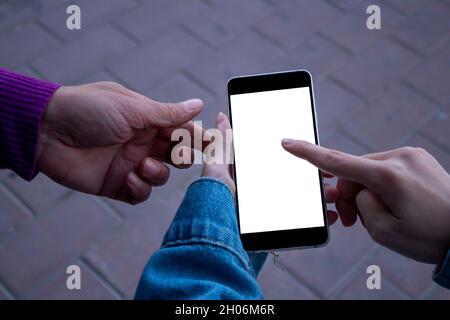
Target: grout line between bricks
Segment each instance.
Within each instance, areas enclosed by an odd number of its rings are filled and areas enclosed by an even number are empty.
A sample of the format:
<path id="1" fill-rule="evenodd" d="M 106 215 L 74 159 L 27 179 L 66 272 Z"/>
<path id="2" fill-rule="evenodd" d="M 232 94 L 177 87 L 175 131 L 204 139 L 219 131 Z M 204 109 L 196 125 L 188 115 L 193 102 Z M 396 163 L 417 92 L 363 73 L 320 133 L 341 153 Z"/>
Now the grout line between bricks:
<path id="1" fill-rule="evenodd" d="M 344 13 L 348 12 L 347 11 L 347 10 L 343 8 L 336 4 L 337 3 L 330 0 L 323 0 L 331 6 L 335 8 Z"/>
<path id="2" fill-rule="evenodd" d="M 400 146 L 401 146 L 405 145 L 407 141 L 413 137 L 414 135 L 419 134 L 424 127 L 438 114 L 439 114 L 440 111 L 437 107 L 433 112 L 429 112 L 431 113 L 421 121 L 415 127 L 408 131 L 408 132 L 404 138 L 400 140 L 399 145 Z"/>
<path id="3" fill-rule="evenodd" d="M 418 88 L 411 83 L 407 80 L 402 78 L 401 80 L 400 78 L 400 83 L 406 86 L 424 99 L 432 104 L 437 106 L 441 109 L 445 108 L 444 107 L 442 104 L 433 97 L 424 92 L 419 88 Z"/>
<path id="4" fill-rule="evenodd" d="M 448 147 L 436 140 L 434 140 L 434 138 L 429 136 L 426 134 L 420 131 L 418 134 L 420 137 L 424 138 L 430 142 L 431 142 L 437 146 L 445 151 L 445 152 L 450 153 L 450 148 Z"/>
<path id="5" fill-rule="evenodd" d="M 110 22 L 110 24 L 111 26 L 124 36 L 129 39 L 135 44 L 138 46 L 142 46 L 143 44 L 141 40 L 139 39 L 133 34 L 121 26 L 121 25 L 114 21 Z"/>
<path id="6" fill-rule="evenodd" d="M 394 35 L 392 34 L 390 34 L 385 37 L 388 39 L 389 39 L 401 47 L 411 52 L 416 55 L 422 59 L 426 59 L 427 57 L 422 53 L 407 43 L 398 38 Z"/>
<path id="7" fill-rule="evenodd" d="M 369 105 L 369 102 L 366 97 L 355 90 L 343 82 L 338 79 L 333 75 L 330 75 L 329 78 L 331 80 L 342 88 L 354 95 L 363 101 L 368 105 Z"/>
<path id="8" fill-rule="evenodd" d="M 328 36 L 321 31 L 320 31 L 316 33 L 318 37 L 319 37 L 340 49 L 352 57 L 355 57 L 355 55 L 350 49 L 345 46 L 341 44 L 337 41 Z"/>
<path id="9" fill-rule="evenodd" d="M 0 191 L 1 191 L 7 195 L 15 204 L 19 206 L 19 208 L 23 210 L 29 217 L 33 218 L 36 216 L 35 215 L 31 209 L 27 206 L 25 202 L 21 199 L 11 190 L 8 187 L 4 182 L 0 182 Z"/>
<path id="10" fill-rule="evenodd" d="M 378 250 L 378 245 L 374 244 L 368 251 L 364 256 L 359 259 L 356 263 L 351 266 L 351 268 L 338 279 L 325 295 L 326 298 L 334 298 L 353 280 L 355 275 L 361 266 Z"/>
<path id="11" fill-rule="evenodd" d="M 216 50 L 217 48 L 212 44 L 206 40 L 194 31 L 182 23 L 179 23 L 178 26 L 180 29 L 193 38 L 206 46 L 211 49 Z"/>
<path id="12" fill-rule="evenodd" d="M 118 288 L 110 281 L 108 279 L 94 264 L 89 261 L 86 257 L 82 256 L 80 259 L 90 270 L 97 278 L 111 290 L 119 297 L 122 299 L 126 299 L 126 294 L 121 292 L 122 291 Z"/>
<path id="13" fill-rule="evenodd" d="M 407 300 L 413 300 L 413 299 L 409 294 L 405 292 L 401 289 L 387 276 L 386 276 L 382 278 L 382 284 L 383 282 L 385 286 L 387 282 L 388 287 L 389 287 L 398 294 L 399 294 L 402 299 Z"/>
<path id="14" fill-rule="evenodd" d="M 82 257 L 79 261 L 83 264 L 85 268 L 89 269 L 95 279 L 97 280 L 107 288 L 111 293 L 114 296 L 118 299 L 124 299 L 126 295 L 122 295 L 119 290 L 112 285 L 109 281 L 108 282 L 104 276 L 95 269 L 93 268 L 91 263 L 86 259 Z"/>
<path id="15" fill-rule="evenodd" d="M 117 210 L 115 209 L 110 205 L 103 199 L 99 199 L 99 198 L 94 196 L 92 199 L 107 212 L 112 216 L 118 220 L 118 222 L 123 222 L 125 218 L 123 214 L 122 214 Z"/>
<path id="16" fill-rule="evenodd" d="M 200 2 L 204 3 L 204 4 L 212 7 L 213 5 L 211 1 L 212 0 L 200 0 Z"/>
<path id="17" fill-rule="evenodd" d="M 180 72 L 183 75 L 195 84 L 201 88 L 206 91 L 211 95 L 216 98 L 218 97 L 217 93 L 208 87 L 208 86 L 198 79 L 188 71 L 181 67 Z"/>
<path id="18" fill-rule="evenodd" d="M 287 274 L 295 281 L 296 285 L 300 286 L 302 288 L 310 294 L 320 299 L 324 299 L 324 296 L 316 289 L 310 285 L 305 281 L 290 268 L 287 264 L 283 263 L 281 259 L 279 259 L 277 263 L 280 267 L 279 268 L 276 264 L 275 267 L 276 267 Z"/>
<path id="19" fill-rule="evenodd" d="M 250 30 L 259 36 L 259 37 L 268 41 L 274 45 L 279 48 L 284 52 L 287 53 L 287 48 L 280 42 L 267 35 L 256 27 L 257 26 L 250 26 Z"/>
<path id="20" fill-rule="evenodd" d="M 8 299 L 12 300 L 16 300 L 16 298 L 11 291 L 7 287 L 4 283 L 0 282 L 0 290 L 5 294 Z"/>
<path id="21" fill-rule="evenodd" d="M 418 298 L 418 299 L 423 300 L 430 299 L 431 295 L 433 294 L 436 289 L 438 285 L 433 282 L 424 290 L 424 291 Z"/>
<path id="22" fill-rule="evenodd" d="M 273 39 L 260 31 L 260 30 L 253 26 L 252 26 L 248 29 L 252 32 L 258 37 L 263 40 L 267 41 L 272 44 L 276 46 L 278 48 L 284 53 L 287 54 L 288 52 L 287 48 L 284 48 L 282 45 L 277 43 L 276 40 Z"/>
<path id="23" fill-rule="evenodd" d="M 35 23 L 38 27 L 39 28 L 46 32 L 49 36 L 53 38 L 59 43 L 63 45 L 66 43 L 66 40 L 57 33 L 51 29 L 46 26 L 40 19 L 38 19 L 34 20 Z"/>
<path id="24" fill-rule="evenodd" d="M 24 64 L 26 65 L 25 66 L 29 68 L 32 72 L 36 74 L 36 76 L 42 79 L 47 79 L 47 77 L 41 72 L 36 68 L 34 66 L 32 63 L 33 62 L 28 62 Z"/>
<path id="25" fill-rule="evenodd" d="M 373 148 L 367 145 L 366 145 L 360 141 L 352 135 L 346 131 L 342 125 L 342 124 L 339 123 L 338 127 L 337 125 L 338 132 L 342 134 L 343 136 L 363 149 L 365 149 L 366 152 L 372 152 L 373 150 Z"/>

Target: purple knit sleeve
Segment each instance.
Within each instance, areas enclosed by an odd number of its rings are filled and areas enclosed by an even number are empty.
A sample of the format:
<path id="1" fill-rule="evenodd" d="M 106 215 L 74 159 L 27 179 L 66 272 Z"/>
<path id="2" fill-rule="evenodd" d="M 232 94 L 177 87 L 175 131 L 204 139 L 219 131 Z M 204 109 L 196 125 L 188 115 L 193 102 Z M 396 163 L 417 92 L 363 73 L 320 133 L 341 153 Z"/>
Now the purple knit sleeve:
<path id="1" fill-rule="evenodd" d="M 42 116 L 46 106 L 53 94 L 60 86 L 60 85 L 11 72 L 4 69 L 0 68 L 0 168 L 8 168 L 16 172 L 18 175 L 27 180 L 33 179 L 36 174 L 36 154 L 39 136 L 39 129 Z"/>

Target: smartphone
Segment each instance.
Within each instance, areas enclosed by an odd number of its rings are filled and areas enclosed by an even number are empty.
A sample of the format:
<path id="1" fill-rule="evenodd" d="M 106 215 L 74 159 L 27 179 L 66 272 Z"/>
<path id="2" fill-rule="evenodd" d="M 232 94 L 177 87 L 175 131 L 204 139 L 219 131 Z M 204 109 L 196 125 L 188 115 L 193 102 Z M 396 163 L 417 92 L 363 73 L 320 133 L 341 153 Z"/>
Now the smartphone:
<path id="1" fill-rule="evenodd" d="M 311 74 L 305 70 L 292 71 L 236 77 L 228 80 L 229 115 L 233 131 L 234 177 L 236 185 L 236 206 L 241 240 L 245 249 L 249 251 L 275 251 L 297 248 L 322 246 L 328 242 L 329 236 L 321 173 L 311 164 L 294 156 L 283 149 L 281 142 L 283 138 L 301 139 L 312 143 L 319 144 Z"/>

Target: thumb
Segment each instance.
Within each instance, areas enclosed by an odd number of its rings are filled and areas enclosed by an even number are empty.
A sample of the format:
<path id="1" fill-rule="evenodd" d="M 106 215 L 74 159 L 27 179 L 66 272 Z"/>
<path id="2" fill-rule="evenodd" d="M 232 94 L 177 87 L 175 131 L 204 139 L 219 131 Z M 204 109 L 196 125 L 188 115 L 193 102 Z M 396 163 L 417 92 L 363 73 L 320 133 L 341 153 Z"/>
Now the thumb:
<path id="1" fill-rule="evenodd" d="M 205 164 L 203 169 L 202 176 L 207 176 L 216 178 L 221 180 L 227 184 L 232 192 L 233 194 L 235 191 L 235 185 L 230 174 L 230 166 L 232 159 L 232 151 L 231 136 L 228 130 L 232 128 L 226 115 L 222 113 L 219 113 L 216 119 L 216 128 L 214 131 L 214 141 L 205 147 L 204 154 L 205 152 Z"/>
<path id="2" fill-rule="evenodd" d="M 204 149 L 206 166 L 215 166 L 216 170 L 220 170 L 227 171 L 228 166 L 231 162 L 230 155 L 231 157 L 231 138 L 227 134 L 227 130 L 232 128 L 227 116 L 221 112 L 216 116 L 216 129 L 210 130 L 208 137 L 209 141 L 213 141 Z"/>
<path id="3" fill-rule="evenodd" d="M 363 189 L 357 194 L 355 199 L 358 210 L 360 214 L 360 217 L 364 225 L 374 240 L 378 242 L 383 242 L 379 237 L 383 234 L 389 229 L 389 223 L 393 221 L 393 216 L 389 210 L 384 204 L 380 198 L 377 194 L 367 189 Z"/>
<path id="4" fill-rule="evenodd" d="M 176 127 L 184 124 L 191 120 L 203 110 L 203 102 L 199 99 L 191 99 L 183 102 L 173 103 L 164 103 L 155 101 L 151 101 L 151 104 L 145 107 L 145 120 L 144 127 L 153 126 L 162 128 L 169 127 Z"/>

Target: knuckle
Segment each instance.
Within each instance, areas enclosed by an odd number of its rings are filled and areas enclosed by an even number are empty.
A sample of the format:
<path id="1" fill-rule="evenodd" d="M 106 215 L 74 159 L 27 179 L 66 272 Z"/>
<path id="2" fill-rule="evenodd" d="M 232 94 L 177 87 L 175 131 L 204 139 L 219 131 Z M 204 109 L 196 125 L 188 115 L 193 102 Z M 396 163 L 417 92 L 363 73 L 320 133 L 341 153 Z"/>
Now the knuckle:
<path id="1" fill-rule="evenodd" d="M 415 148 L 415 153 L 419 155 L 429 155 L 428 151 L 425 149 L 421 147 L 415 147 L 414 150 Z"/>
<path id="2" fill-rule="evenodd" d="M 411 160 L 427 152 L 424 149 L 420 148 L 413 147 L 407 146 L 409 147 L 404 147 L 399 149 L 399 156 L 404 159 L 407 160 Z"/>
<path id="3" fill-rule="evenodd" d="M 398 178 L 398 166 L 394 163 L 390 162 L 386 162 L 385 165 L 379 167 L 376 174 L 380 179 L 384 185 L 390 185 L 395 184 Z"/>
<path id="4" fill-rule="evenodd" d="M 98 84 L 101 84 L 103 87 L 111 89 L 120 90 L 127 89 L 124 86 L 116 82 L 112 81 L 103 81 Z"/>

